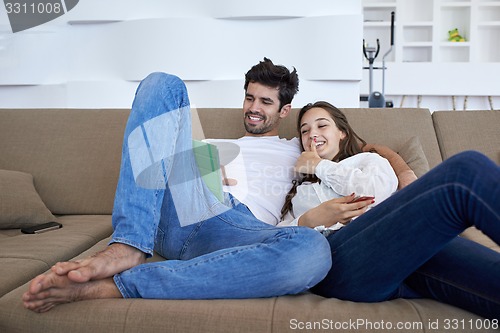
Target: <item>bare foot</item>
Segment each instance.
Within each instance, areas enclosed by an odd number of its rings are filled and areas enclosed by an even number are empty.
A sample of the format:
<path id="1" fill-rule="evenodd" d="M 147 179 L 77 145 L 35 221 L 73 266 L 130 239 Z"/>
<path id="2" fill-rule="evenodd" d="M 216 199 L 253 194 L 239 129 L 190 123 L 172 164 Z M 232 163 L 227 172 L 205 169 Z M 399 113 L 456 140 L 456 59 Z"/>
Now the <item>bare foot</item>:
<path id="1" fill-rule="evenodd" d="M 51 269 L 55 274 L 62 276 L 66 276 L 72 281 L 82 283 L 94 280 L 98 280 L 111 277 L 115 275 L 145 262 L 145 254 L 134 247 L 119 243 L 113 243 L 104 250 L 97 253 L 91 257 L 81 260 L 70 262 L 63 262 L 55 264 Z"/>
<path id="2" fill-rule="evenodd" d="M 35 278 L 32 282 L 28 291 L 23 294 L 22 299 L 25 308 L 40 313 L 48 311 L 59 304 L 72 302 L 89 299 L 108 298 L 121 298 L 122 296 L 115 284 L 112 278 L 108 278 L 100 280 L 83 283 L 72 282 L 67 276 L 62 276 L 58 275 L 53 272 L 49 272 Z"/>

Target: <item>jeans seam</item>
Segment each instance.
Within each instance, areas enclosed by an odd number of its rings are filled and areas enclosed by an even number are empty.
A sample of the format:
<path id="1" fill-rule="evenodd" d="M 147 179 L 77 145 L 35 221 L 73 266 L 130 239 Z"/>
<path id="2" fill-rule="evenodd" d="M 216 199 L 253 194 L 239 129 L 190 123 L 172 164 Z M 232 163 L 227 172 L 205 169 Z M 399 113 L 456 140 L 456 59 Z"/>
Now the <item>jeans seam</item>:
<path id="1" fill-rule="evenodd" d="M 278 228 L 270 226 L 269 228 L 243 228 L 240 226 L 224 219 L 219 216 L 216 217 L 234 227 L 244 230 L 254 231 L 265 230 L 274 230 L 285 231 L 284 233 L 288 239 L 292 237 L 292 234 L 298 234 L 298 233 L 295 227 Z M 180 252 L 179 257 L 180 259 L 186 252 L 191 242 L 196 236 L 201 228 L 208 220 L 206 220 L 199 223 L 195 229 L 191 232 L 184 243 Z M 276 241 L 282 237 L 274 237 Z"/>
<path id="2" fill-rule="evenodd" d="M 186 240 L 183 244 L 180 251 L 179 252 L 179 258 L 183 258 L 182 257 L 186 252 L 187 251 L 192 240 L 198 233 L 201 227 L 205 224 L 206 220 L 205 221 L 199 222 L 196 226 L 186 238 Z"/>
<path id="3" fill-rule="evenodd" d="M 137 268 L 136 272 L 146 272 L 153 269 L 159 269 L 166 270 L 170 272 L 176 272 L 188 269 L 192 267 L 220 260 L 230 255 L 233 255 L 243 251 L 252 250 L 263 246 L 265 244 L 259 243 L 257 244 L 253 244 L 243 247 L 245 248 L 240 248 L 232 249 L 231 251 L 220 254 L 215 257 L 206 258 L 200 261 L 192 262 L 194 260 L 182 260 L 178 261 L 183 263 L 180 266 L 175 268 L 165 267 L 161 265 L 158 265 L 154 267 L 150 267 L 150 265 L 145 265 L 141 268 Z"/>
<path id="4" fill-rule="evenodd" d="M 113 277 L 114 282 L 118 289 L 121 294 L 122 294 L 123 298 L 131 298 L 131 296 L 127 291 L 119 277 L 119 275 L 118 274 Z"/>
<path id="5" fill-rule="evenodd" d="M 219 215 L 215 217 L 217 218 L 231 226 L 236 227 L 242 230 L 258 231 L 261 230 L 270 230 L 278 228 L 279 227 L 269 225 L 269 227 L 265 226 L 261 227 L 242 227 L 242 226 L 227 219 Z M 266 224 L 263 222 L 262 222 L 262 223 Z"/>
<path id="6" fill-rule="evenodd" d="M 151 249 L 144 248 L 141 244 L 134 242 L 131 241 L 127 238 L 118 237 L 114 238 L 114 237 L 110 240 L 109 245 L 113 243 L 118 243 L 128 245 L 139 250 L 140 251 L 149 255 L 150 256 L 154 255 L 153 254 L 153 250 Z"/>
<path id="7" fill-rule="evenodd" d="M 424 272 L 417 270 L 418 274 L 420 274 L 425 277 L 430 278 L 441 283 L 447 284 L 447 285 L 459 290 L 465 292 L 493 303 L 497 303 L 498 301 L 494 299 L 487 297 L 487 295 L 480 294 L 475 291 L 475 290 L 468 288 L 465 287 L 461 284 L 453 283 L 453 282 L 446 279 L 441 278 L 436 275 Z"/>

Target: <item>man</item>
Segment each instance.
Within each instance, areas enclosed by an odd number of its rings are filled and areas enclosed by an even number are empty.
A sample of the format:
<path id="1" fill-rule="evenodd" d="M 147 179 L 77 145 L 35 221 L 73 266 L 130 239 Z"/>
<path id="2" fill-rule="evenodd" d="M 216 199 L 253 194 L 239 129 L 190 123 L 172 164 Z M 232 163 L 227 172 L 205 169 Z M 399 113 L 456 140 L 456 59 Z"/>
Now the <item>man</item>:
<path id="1" fill-rule="evenodd" d="M 243 108 L 246 135 L 240 139 L 231 141 L 241 147 L 242 165 L 226 169 L 229 177 L 237 179 L 238 183 L 222 203 L 209 191 L 199 176 L 191 147 L 191 124 L 187 92 L 183 82 L 175 76 L 158 73 L 151 74 L 139 85 L 125 132 L 120 173 L 113 213 L 114 232 L 110 244 L 104 251 L 82 261 L 58 263 L 47 273 L 34 278 L 23 298 L 25 308 L 44 313 L 59 304 L 86 299 L 122 297 L 129 298 L 180 299 L 237 298 L 269 297 L 303 292 L 321 281 L 330 269 L 331 257 L 328 243 L 322 235 L 311 229 L 297 227 L 277 228 L 280 210 L 291 183 L 293 173 L 290 169 L 300 152 L 296 141 L 278 139 L 278 128 L 281 120 L 289 115 L 292 100 L 298 89 L 298 74 L 265 58 L 262 62 L 252 67 L 245 77 L 245 98 Z M 151 256 L 154 250 L 170 260 L 146 264 L 146 258 Z M 270 167 L 281 172 L 265 172 Z M 321 217 L 321 206 L 315 217 Z M 241 188 L 249 189 L 242 194 Z"/>

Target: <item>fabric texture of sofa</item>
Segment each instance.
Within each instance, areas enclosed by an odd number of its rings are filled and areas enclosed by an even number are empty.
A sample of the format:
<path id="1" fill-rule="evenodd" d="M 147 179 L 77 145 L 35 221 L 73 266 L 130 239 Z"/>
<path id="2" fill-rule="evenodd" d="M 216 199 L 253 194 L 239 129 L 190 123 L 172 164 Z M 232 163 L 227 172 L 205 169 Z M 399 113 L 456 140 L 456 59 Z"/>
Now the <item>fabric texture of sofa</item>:
<path id="1" fill-rule="evenodd" d="M 405 300 L 401 299 L 378 303 L 359 303 L 323 298 L 309 293 L 282 297 L 240 300 L 186 300 L 105 299 L 63 304 L 44 314 L 37 314 L 22 308 L 21 296 L 32 278 L 48 270 L 54 263 L 88 256 L 104 248 L 112 232 L 111 215 L 119 170 L 124 129 L 129 111 L 124 109 L 0 109 L 0 302 L 0 332 L 7 332 L 167 332 L 277 332 L 325 330 L 349 332 L 392 331 L 403 324 L 397 331 L 418 332 L 442 332 L 455 323 L 461 332 L 497 331 L 488 327 L 483 319 L 469 312 L 428 299 Z M 419 175 L 460 151 L 471 149 L 480 150 L 500 165 L 500 111 L 437 111 L 432 113 L 425 109 L 360 109 L 343 109 L 353 127 L 367 142 L 386 145 L 398 152 Z M 244 133 L 241 109 L 206 109 L 193 110 L 194 138 L 238 138 Z M 22 234 L 20 227 L 41 223 L 52 219 L 61 223 L 63 228 L 40 234 Z M 499 252 L 500 247 L 476 229 L 471 228 L 462 234 Z M 295 135 L 295 113 L 283 122 L 280 135 L 289 138 Z M 164 260 L 157 255 L 150 260 Z"/>

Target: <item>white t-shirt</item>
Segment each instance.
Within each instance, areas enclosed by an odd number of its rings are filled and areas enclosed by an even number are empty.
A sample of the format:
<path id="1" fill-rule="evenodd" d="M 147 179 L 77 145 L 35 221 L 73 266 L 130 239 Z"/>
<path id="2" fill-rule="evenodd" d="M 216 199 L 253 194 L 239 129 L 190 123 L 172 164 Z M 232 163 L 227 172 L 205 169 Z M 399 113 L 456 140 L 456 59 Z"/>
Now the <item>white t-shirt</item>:
<path id="1" fill-rule="evenodd" d="M 224 139 L 209 139 L 204 140 L 216 145 L 223 143 L 232 143 L 238 145 L 240 149 L 239 153 L 229 163 L 225 164 L 224 148 L 220 149 L 221 163 L 225 165 L 226 178 L 237 179 L 237 185 L 231 186 L 224 186 L 224 191 L 230 193 L 237 199 L 248 207 L 255 217 L 264 222 L 276 226 L 280 220 L 281 210 L 286 196 L 292 186 L 292 182 L 298 175 L 293 171 L 296 161 L 301 152 L 297 137 L 291 140 L 281 139 L 277 136 L 264 136 L 260 137 L 246 136 L 239 139 L 230 140 Z"/>
<path id="2" fill-rule="evenodd" d="M 294 220 L 290 225 L 296 225 L 300 216 L 310 209 L 317 206 L 322 203 L 331 199 L 349 195 L 353 193 L 360 196 L 375 196 L 375 205 L 386 199 L 397 190 L 398 180 L 390 164 L 386 159 L 375 153 L 360 153 L 338 162 L 323 160 L 317 165 L 315 172 L 316 176 L 321 179 L 321 183 L 304 183 L 297 187 L 297 194 L 292 198 Z"/>

